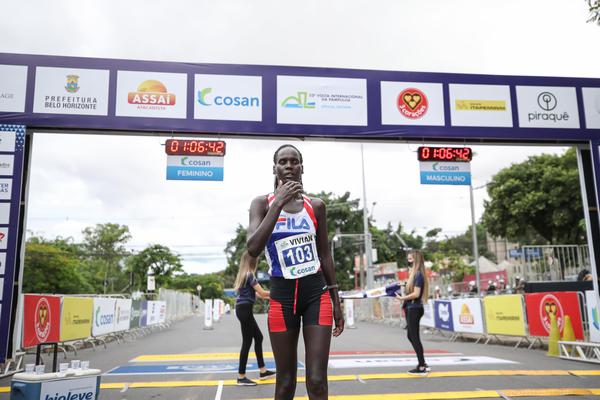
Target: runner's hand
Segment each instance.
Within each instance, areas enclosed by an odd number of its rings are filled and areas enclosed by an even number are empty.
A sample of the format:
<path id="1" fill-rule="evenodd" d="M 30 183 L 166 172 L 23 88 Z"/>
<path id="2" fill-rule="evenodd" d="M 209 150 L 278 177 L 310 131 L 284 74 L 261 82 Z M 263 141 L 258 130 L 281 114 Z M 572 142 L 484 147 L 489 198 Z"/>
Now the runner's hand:
<path id="1" fill-rule="evenodd" d="M 282 206 L 286 204 L 294 199 L 298 196 L 302 194 L 303 190 L 301 183 L 293 181 L 288 181 L 284 183 L 280 180 L 277 188 L 275 191 L 275 201 L 280 203 L 278 204 Z"/>
<path id="2" fill-rule="evenodd" d="M 334 306 L 333 312 L 335 327 L 333 330 L 333 336 L 335 337 L 340 336 L 344 329 L 344 323 L 345 323 L 339 302 Z"/>

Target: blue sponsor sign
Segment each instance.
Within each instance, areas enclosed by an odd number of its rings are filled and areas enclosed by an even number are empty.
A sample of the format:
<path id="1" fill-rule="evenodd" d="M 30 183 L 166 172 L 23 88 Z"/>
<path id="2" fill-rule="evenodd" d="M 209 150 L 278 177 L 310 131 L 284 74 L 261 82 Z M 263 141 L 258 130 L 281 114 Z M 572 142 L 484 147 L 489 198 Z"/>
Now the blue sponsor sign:
<path id="1" fill-rule="evenodd" d="M 520 249 L 510 249 L 508 252 L 508 256 L 511 258 L 520 258 L 522 255 L 522 250 Z"/>
<path id="2" fill-rule="evenodd" d="M 450 172 L 428 171 L 421 171 L 421 184 L 449 185 L 471 185 L 471 172 Z"/>
<path id="3" fill-rule="evenodd" d="M 232 373 L 238 371 L 238 360 L 230 362 L 209 363 L 195 364 L 167 364 L 145 365 L 126 365 L 120 366 L 108 372 L 107 374 L 114 375 L 160 374 L 190 374 L 213 373 Z M 248 363 L 246 371 L 259 371 L 258 365 L 254 363 Z M 274 362 L 270 361 L 265 363 L 267 369 L 275 370 L 276 367 Z M 298 361 L 298 368 L 303 369 L 304 365 Z"/>
<path id="4" fill-rule="evenodd" d="M 167 166 L 167 180 L 188 180 L 211 181 L 223 181 L 224 173 L 224 168 L 190 167 Z"/>
<path id="5" fill-rule="evenodd" d="M 450 331 L 454 331 L 452 309 L 450 301 L 440 300 L 436 300 L 434 303 L 434 312 L 435 328 Z"/>
<path id="6" fill-rule="evenodd" d="M 533 247 L 535 248 L 524 248 L 523 250 L 526 258 L 541 258 L 542 256 L 542 248 L 538 247 Z"/>

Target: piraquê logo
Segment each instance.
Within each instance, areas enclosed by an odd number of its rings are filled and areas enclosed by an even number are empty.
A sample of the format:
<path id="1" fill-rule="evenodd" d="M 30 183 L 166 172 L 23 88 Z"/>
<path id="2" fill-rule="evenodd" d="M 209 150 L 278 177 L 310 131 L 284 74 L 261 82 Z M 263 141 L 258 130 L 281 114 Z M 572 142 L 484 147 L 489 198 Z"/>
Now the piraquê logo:
<path id="1" fill-rule="evenodd" d="M 212 94 L 213 88 L 203 88 L 197 92 L 197 100 L 200 105 L 205 106 L 214 106 L 212 105 L 223 107 L 260 107 L 260 98 L 255 96 L 254 97 L 242 96 L 216 95 Z"/>

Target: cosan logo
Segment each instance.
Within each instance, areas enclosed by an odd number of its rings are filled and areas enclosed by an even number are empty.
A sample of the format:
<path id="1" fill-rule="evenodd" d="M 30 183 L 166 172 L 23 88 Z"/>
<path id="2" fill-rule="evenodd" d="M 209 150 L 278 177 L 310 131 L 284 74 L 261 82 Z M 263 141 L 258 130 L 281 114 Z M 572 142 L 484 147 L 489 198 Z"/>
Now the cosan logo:
<path id="1" fill-rule="evenodd" d="M 260 97 L 255 97 L 239 96 L 217 95 L 213 94 L 213 88 L 203 88 L 197 92 L 197 101 L 202 106 L 212 106 L 214 105 L 222 107 L 260 107 Z"/>
<path id="2" fill-rule="evenodd" d="M 114 320 L 114 314 L 101 314 L 101 307 L 97 307 L 95 314 L 95 323 L 97 327 L 101 327 L 100 326 L 112 324 Z"/>
<path id="3" fill-rule="evenodd" d="M 295 267 L 290 268 L 289 271 L 291 276 L 297 276 L 313 272 L 316 268 L 316 267 L 317 266 L 313 265 L 311 266 L 299 268 Z"/>
<path id="4" fill-rule="evenodd" d="M 181 160 L 181 165 L 184 166 L 206 167 L 210 167 L 212 162 L 208 160 L 204 160 L 190 159 L 190 157 L 182 157 Z"/>
<path id="5" fill-rule="evenodd" d="M 460 168 L 458 166 L 454 165 L 448 165 L 437 163 L 433 163 L 432 168 L 435 171 L 459 171 Z"/>
<path id="6" fill-rule="evenodd" d="M 91 391 L 80 393 L 74 393 L 70 391 L 65 394 L 60 393 L 56 393 L 52 395 L 47 394 L 44 400 L 93 400 L 95 393 Z"/>
<path id="7" fill-rule="evenodd" d="M 161 82 L 157 80 L 146 80 L 138 86 L 137 91 L 128 93 L 128 103 L 143 106 L 157 106 L 159 107 L 172 106 L 176 104 L 176 95 L 172 93 L 169 93 L 165 85 Z"/>

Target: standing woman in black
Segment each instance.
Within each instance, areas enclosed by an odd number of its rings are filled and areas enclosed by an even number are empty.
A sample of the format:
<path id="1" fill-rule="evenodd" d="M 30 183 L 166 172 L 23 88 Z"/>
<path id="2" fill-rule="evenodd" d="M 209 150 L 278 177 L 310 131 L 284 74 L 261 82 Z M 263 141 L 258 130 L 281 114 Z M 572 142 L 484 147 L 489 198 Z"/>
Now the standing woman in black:
<path id="1" fill-rule="evenodd" d="M 265 291 L 257 281 L 255 277 L 258 262 L 257 258 L 250 256 L 248 252 L 244 252 L 241 258 L 239 269 L 234 286 L 238 294 L 236 301 L 235 312 L 237 317 L 241 324 L 241 329 L 243 341 L 239 357 L 238 377 L 237 384 L 243 386 L 255 386 L 257 383 L 251 380 L 246 377 L 246 367 L 248 355 L 253 339 L 258 366 L 260 370 L 259 374 L 260 380 L 276 374 L 272 371 L 267 370 L 264 362 L 262 346 L 263 336 L 253 314 L 253 306 L 256 298 L 256 294 L 265 299 L 269 297 L 269 291 Z"/>
<path id="2" fill-rule="evenodd" d="M 406 311 L 408 338 L 418 358 L 418 366 L 407 373 L 418 375 L 425 375 L 430 370 L 424 359 L 424 353 L 423 346 L 420 339 L 420 321 L 424 313 L 423 304 L 428 302 L 429 286 L 425 271 L 423 254 L 417 250 L 411 250 L 407 257 L 408 262 L 412 264 L 412 266 L 406 288 L 406 295 L 402 296 L 396 294 L 397 298 L 405 303 L 403 307 Z"/>
<path id="3" fill-rule="evenodd" d="M 327 238 L 327 226 L 326 207 L 322 200 L 308 197 L 303 194 L 302 180 L 303 168 L 301 153 L 292 145 L 284 145 L 275 151 L 273 171 L 275 178 L 275 189 L 273 193 L 256 197 L 252 202 L 250 209 L 247 248 L 250 255 L 257 257 L 264 249 L 271 277 L 270 304 L 268 323 L 271 343 L 276 363 L 277 374 L 274 400 L 290 400 L 294 398 L 297 379 L 297 346 L 301 328 L 305 344 L 306 384 L 309 400 L 328 399 L 327 369 L 333 322 L 335 320 L 334 336 L 340 335 L 344 327 L 332 258 Z"/>

